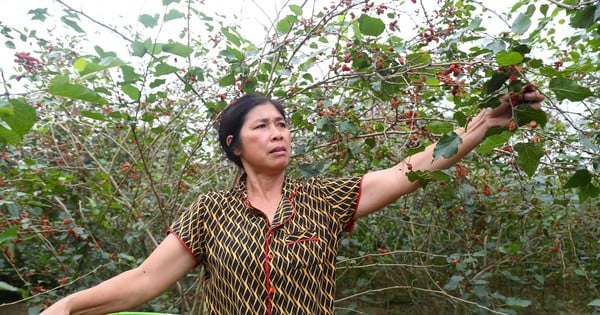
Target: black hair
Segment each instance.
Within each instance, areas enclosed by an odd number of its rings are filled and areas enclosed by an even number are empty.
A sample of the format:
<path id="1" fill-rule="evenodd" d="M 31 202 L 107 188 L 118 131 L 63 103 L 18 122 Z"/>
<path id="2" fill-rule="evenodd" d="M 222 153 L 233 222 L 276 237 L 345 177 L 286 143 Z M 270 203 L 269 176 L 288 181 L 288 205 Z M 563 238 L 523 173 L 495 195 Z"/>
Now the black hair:
<path id="1" fill-rule="evenodd" d="M 235 149 L 241 149 L 240 135 L 240 131 L 246 119 L 248 112 L 259 105 L 268 104 L 272 104 L 278 111 L 284 119 L 286 119 L 285 112 L 282 105 L 279 101 L 255 94 L 246 94 L 232 102 L 223 110 L 220 116 L 218 130 L 218 139 L 222 149 L 229 159 L 241 168 L 243 167 L 240 157 L 235 154 Z M 227 140 L 228 136 L 232 136 L 232 141 L 230 145 L 227 145 Z"/>

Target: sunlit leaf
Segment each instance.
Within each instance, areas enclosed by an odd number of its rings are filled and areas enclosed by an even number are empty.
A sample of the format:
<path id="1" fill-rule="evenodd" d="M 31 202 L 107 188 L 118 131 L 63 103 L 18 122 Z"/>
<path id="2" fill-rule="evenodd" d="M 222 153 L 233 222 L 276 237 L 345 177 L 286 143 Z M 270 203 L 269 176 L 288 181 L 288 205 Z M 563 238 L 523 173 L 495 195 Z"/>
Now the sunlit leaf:
<path id="1" fill-rule="evenodd" d="M 125 62 L 115 57 L 108 57 L 102 58 L 97 64 L 89 58 L 84 57 L 80 57 L 74 62 L 74 66 L 77 71 L 83 76 L 92 73 L 109 69 L 110 68 L 125 65 Z"/>
<path id="2" fill-rule="evenodd" d="M 371 17 L 365 14 L 362 14 L 359 19 L 359 28 L 362 34 L 367 35 L 373 36 L 377 36 L 381 34 L 385 30 L 385 26 L 384 22 L 380 19 Z"/>
<path id="3" fill-rule="evenodd" d="M 9 101 L 1 100 L 0 101 L 0 117 L 8 116 L 12 116 L 14 115 L 14 111 L 13 107 Z"/>
<path id="4" fill-rule="evenodd" d="M 496 56 L 496 60 L 499 66 L 508 66 L 518 64 L 522 62 L 523 61 L 523 57 L 520 52 L 510 51 L 508 52 L 504 51 L 499 53 Z"/>
<path id="5" fill-rule="evenodd" d="M 593 95 L 593 94 L 589 88 L 580 86 L 577 82 L 571 79 L 565 78 L 554 78 L 549 82 L 549 87 L 555 94 L 558 100 L 562 100 L 567 99 L 571 101 L 581 101 Z"/>
<path id="6" fill-rule="evenodd" d="M 162 2 L 163 6 L 167 6 L 172 3 L 180 3 L 180 0 L 162 0 Z"/>

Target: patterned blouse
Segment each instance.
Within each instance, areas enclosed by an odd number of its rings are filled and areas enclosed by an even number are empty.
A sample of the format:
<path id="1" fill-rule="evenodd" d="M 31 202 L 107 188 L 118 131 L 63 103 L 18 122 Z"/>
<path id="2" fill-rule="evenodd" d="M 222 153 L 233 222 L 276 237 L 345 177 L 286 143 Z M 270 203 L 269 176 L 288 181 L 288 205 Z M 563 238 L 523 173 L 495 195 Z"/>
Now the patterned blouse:
<path id="1" fill-rule="evenodd" d="M 174 222 L 170 231 L 177 236 L 189 251 L 206 270 L 205 288 L 206 306 L 210 314 L 264 314 L 277 315 L 300 314 L 334 314 L 333 304 L 335 291 L 335 261 L 340 236 L 343 231 L 351 231 L 359 199 L 362 177 L 331 179 L 319 177 L 294 181 L 286 178 L 283 190 L 283 196 L 271 225 L 262 212 L 252 207 L 247 198 L 244 175 L 238 181 L 236 187 L 226 192 L 212 192 L 200 196 L 179 219 Z"/>

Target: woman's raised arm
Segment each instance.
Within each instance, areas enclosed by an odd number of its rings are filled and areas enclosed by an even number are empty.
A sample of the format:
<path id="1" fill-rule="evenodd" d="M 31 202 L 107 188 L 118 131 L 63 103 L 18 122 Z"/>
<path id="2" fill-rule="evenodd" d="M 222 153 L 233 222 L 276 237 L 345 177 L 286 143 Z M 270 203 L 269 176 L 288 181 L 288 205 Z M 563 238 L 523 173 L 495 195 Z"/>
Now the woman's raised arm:
<path id="1" fill-rule="evenodd" d="M 411 183 L 406 174 L 412 170 L 440 170 L 449 168 L 460 160 L 482 142 L 488 129 L 494 126 L 508 126 L 513 118 L 513 107 L 517 104 L 510 104 L 510 97 L 503 97 L 499 106 L 493 109 L 489 108 L 484 109 L 469 123 L 466 131 L 460 127 L 455 132 L 463 139 L 455 155 L 449 158 L 439 158 L 434 160 L 433 153 L 436 143 L 430 145 L 424 150 L 407 158 L 393 167 L 386 169 L 365 174 L 362 184 L 361 195 L 356 216 L 361 217 L 380 209 L 394 201 L 401 196 L 415 191 L 421 184 L 416 181 Z M 523 102 L 528 102 L 532 108 L 540 109 L 544 97 L 537 90 L 523 94 Z"/>

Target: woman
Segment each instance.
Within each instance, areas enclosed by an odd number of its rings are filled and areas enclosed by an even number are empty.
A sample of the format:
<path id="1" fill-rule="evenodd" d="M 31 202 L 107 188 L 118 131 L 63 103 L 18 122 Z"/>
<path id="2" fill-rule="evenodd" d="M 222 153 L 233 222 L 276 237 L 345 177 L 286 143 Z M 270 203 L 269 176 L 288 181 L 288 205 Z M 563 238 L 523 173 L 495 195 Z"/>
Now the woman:
<path id="1" fill-rule="evenodd" d="M 408 159 L 412 170 L 435 170 L 448 168 L 481 143 L 487 130 L 494 126 L 507 126 L 512 118 L 512 107 L 507 98 L 495 109 L 485 109 L 469 123 L 467 130 L 455 130 L 463 138 L 456 155 L 447 159 L 433 159 L 434 144 L 395 166 L 356 177 L 336 179 L 316 178 L 295 181 L 286 177 L 285 171 L 291 157 L 291 138 L 282 106 L 277 101 L 255 95 L 245 95 L 226 108 L 221 115 L 219 130 L 219 141 L 228 158 L 244 170 L 234 189 L 224 192 L 210 192 L 199 197 L 173 225 L 167 237 L 139 267 L 123 273 L 96 286 L 65 297 L 44 311 L 42 315 L 69 314 L 103 314 L 133 308 L 159 295 L 196 265 L 203 264 L 206 269 L 205 294 L 206 306 L 210 314 L 332 314 L 335 288 L 335 260 L 340 234 L 345 230 L 350 231 L 355 219 L 365 216 L 384 207 L 401 196 L 417 189 L 420 184 L 407 180 Z M 544 97 L 535 91 L 524 94 L 524 100 L 537 109 Z"/>

